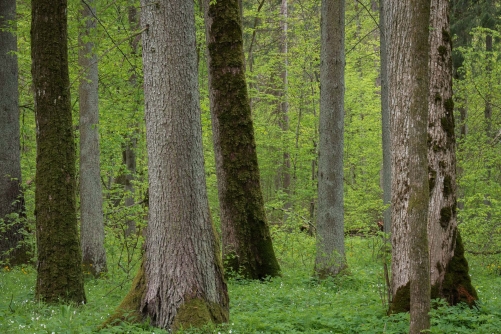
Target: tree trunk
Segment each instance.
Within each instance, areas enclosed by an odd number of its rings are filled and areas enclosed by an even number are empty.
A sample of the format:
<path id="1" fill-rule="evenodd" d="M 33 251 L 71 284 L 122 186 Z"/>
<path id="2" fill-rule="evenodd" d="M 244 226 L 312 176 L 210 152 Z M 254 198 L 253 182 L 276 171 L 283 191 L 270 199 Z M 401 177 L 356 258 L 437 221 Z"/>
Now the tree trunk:
<path id="1" fill-rule="evenodd" d="M 208 203 L 204 168 L 198 84 L 197 59 L 195 37 L 194 2 L 181 0 L 160 2 L 153 5 L 147 0 L 142 0 L 141 22 L 148 28 L 142 35 L 145 100 L 145 112 L 148 154 L 149 182 L 149 220 L 145 244 L 145 256 L 143 268 L 138 274 L 131 290 L 124 300 L 120 312 L 132 310 L 142 319 L 148 317 L 154 326 L 175 331 L 181 327 L 202 326 L 209 322 L 223 323 L 228 320 L 228 298 L 215 230 L 212 224 Z"/>
<path id="2" fill-rule="evenodd" d="M 455 304 L 461 300 L 470 304 L 476 297 L 476 293 L 472 286 L 468 272 L 468 266 L 463 254 L 457 251 L 456 243 L 461 241 L 457 234 L 457 200 L 455 138 L 454 104 L 452 93 L 452 78 L 453 74 L 450 30 L 449 19 L 449 0 L 432 0 L 430 26 L 434 29 L 430 29 L 430 87 L 429 110 L 428 145 L 428 163 L 430 196 L 428 216 L 428 236 L 429 240 L 432 298 L 442 297 L 451 304 Z M 454 256 L 454 262 L 459 261 L 467 265 L 463 266 L 451 265 Z M 446 277 L 454 277 L 454 280 L 446 279 Z"/>
<path id="3" fill-rule="evenodd" d="M 321 277 L 337 275 L 346 265 L 344 245 L 343 171 L 344 119 L 344 67 L 345 63 L 344 44 L 344 26 L 345 2 L 340 0 L 336 1 L 322 0 L 321 18 L 321 26 L 320 105 L 319 146 L 318 179 L 318 205 L 317 228 L 317 252 L 315 262 L 315 274 Z"/>
<path id="4" fill-rule="evenodd" d="M 381 70 L 380 74 L 381 80 L 381 103 L 382 125 L 382 139 L 383 161 L 382 181 L 383 195 L 383 204 L 388 205 L 383 214 L 383 229 L 385 233 L 391 233 L 391 148 L 391 138 L 390 134 L 391 130 L 388 94 L 388 78 L 387 67 L 388 62 L 387 39 L 386 35 L 387 31 L 384 12 L 386 8 L 386 4 L 387 0 L 379 0 L 380 8 L 380 19 L 379 23 L 380 29 L 380 52 Z"/>
<path id="5" fill-rule="evenodd" d="M 427 144 L 429 73 L 428 69 L 429 49 L 428 32 L 430 20 L 430 0 L 409 1 L 391 0 L 387 3 L 385 22 L 390 29 L 386 33 L 388 47 L 388 61 L 389 95 L 391 120 L 392 168 L 392 290 L 392 310 L 407 303 L 411 313 L 410 333 L 417 333 L 430 327 L 430 320 L 428 314 L 430 307 L 430 281 L 429 254 L 427 232 L 427 217 L 429 197 L 427 154 Z"/>
<path id="6" fill-rule="evenodd" d="M 281 31 L 280 52 L 283 58 L 284 57 L 282 66 L 283 66 L 281 77 L 283 86 L 282 89 L 280 105 L 280 110 L 281 116 L 279 124 L 285 138 L 287 138 L 287 133 L 289 130 L 289 106 L 287 93 L 288 87 L 288 42 L 287 38 L 288 30 L 288 0 L 282 0 L 280 9 L 281 19 Z M 288 150 L 287 139 L 281 141 L 284 143 L 283 163 L 281 176 L 282 182 L 282 188 L 286 195 L 286 199 L 284 205 L 284 221 L 286 221 L 288 217 L 288 211 L 292 208 L 291 197 L 291 175 L 290 171 L 291 167 L 291 163 L 290 154 Z"/>
<path id="7" fill-rule="evenodd" d="M 238 0 L 219 0 L 214 4 L 204 1 L 208 50 L 209 83 L 213 136 L 217 171 L 224 259 L 226 268 L 247 278 L 256 279 L 279 275 L 280 269 L 273 248 L 264 208 L 250 106 L 245 77 L 245 68 L 242 38 L 242 26 L 239 14 Z"/>
<path id="8" fill-rule="evenodd" d="M 21 190 L 21 171 L 20 132 L 18 102 L 18 68 L 17 57 L 13 52 L 17 51 L 17 38 L 12 30 L 16 27 L 10 26 L 10 22 L 15 22 L 16 0 L 5 0 L 0 2 L 0 65 L 0 112 L 0 225 L 2 226 L 0 234 L 0 261 L 12 265 L 27 263 L 30 259 L 28 246 L 23 243 L 23 235 L 21 231 L 25 226 L 17 219 L 24 216 L 24 202 Z"/>
<path id="9" fill-rule="evenodd" d="M 35 207 L 38 257 L 35 295 L 37 299 L 49 302 L 69 301 L 79 304 L 85 302 L 85 297 L 81 265 L 82 259 L 77 227 L 75 192 L 76 188 L 75 162 L 76 158 L 70 99 L 67 50 L 67 0 L 32 0 L 32 11 L 31 43 L 33 86 L 35 94 L 35 114 L 37 126 L 37 153 L 36 176 Z"/>
<path id="10" fill-rule="evenodd" d="M 93 49 L 95 44 L 90 40 L 96 28 L 94 0 L 87 0 L 83 5 L 81 13 L 84 22 L 79 33 L 79 64 L 83 73 L 80 80 L 79 89 L 79 106 L 80 118 L 79 122 L 80 138 L 80 211 L 81 215 L 80 232 L 83 270 L 97 277 L 107 271 L 106 254 L 104 246 L 104 232 L 103 201 L 100 172 L 100 156 L 98 123 L 99 119 L 98 98 L 98 61 Z"/>

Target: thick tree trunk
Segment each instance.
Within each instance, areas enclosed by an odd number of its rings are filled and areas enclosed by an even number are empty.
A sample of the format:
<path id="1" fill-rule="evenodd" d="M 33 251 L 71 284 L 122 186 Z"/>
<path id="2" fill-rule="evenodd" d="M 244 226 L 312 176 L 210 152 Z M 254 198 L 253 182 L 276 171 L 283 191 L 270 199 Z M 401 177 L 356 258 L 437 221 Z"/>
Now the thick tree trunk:
<path id="1" fill-rule="evenodd" d="M 149 177 L 149 221 L 145 243 L 145 260 L 131 290 L 125 299 L 118 313 L 128 310 L 134 310 L 139 319 L 149 318 L 153 326 L 174 330 L 181 327 L 200 326 L 210 322 L 220 323 L 228 320 L 228 298 L 219 251 L 219 247 L 211 220 L 208 203 L 204 168 L 199 100 L 194 15 L 194 2 L 181 0 L 157 2 L 153 5 L 149 0 L 142 0 L 141 22 L 148 28 L 142 36 L 145 100 Z"/>
<path id="2" fill-rule="evenodd" d="M 15 22 L 16 0 L 5 0 L 0 2 L 0 126 L 0 225 L 2 226 L 0 234 L 0 261 L 13 265 L 27 263 L 30 259 L 27 245 L 23 243 L 23 234 L 19 232 L 25 226 L 16 218 L 24 216 L 23 196 L 21 190 L 20 135 L 18 101 L 18 68 L 17 57 L 14 53 L 17 49 L 17 39 L 14 32 L 9 30 L 16 27 L 10 26 L 10 22 Z"/>
<path id="3" fill-rule="evenodd" d="M 315 274 L 321 277 L 337 275 L 346 265 L 344 245 L 343 159 L 344 131 L 344 67 L 345 63 L 344 44 L 344 26 L 345 2 L 340 0 L 336 1 L 322 0 L 321 37 L 320 102 L 319 149 L 318 176 L 318 205 L 317 228 L 317 252 L 315 262 Z"/>
<path id="4" fill-rule="evenodd" d="M 449 19 L 449 0 L 432 0 L 432 8 L 430 26 L 434 29 L 430 29 L 430 88 L 429 111 L 428 146 L 428 163 L 430 195 L 428 218 L 428 236 L 429 240 L 432 298 L 441 297 L 453 304 L 461 300 L 471 304 L 476 297 L 476 293 L 471 284 L 468 272 L 468 266 L 463 254 L 457 250 L 457 226 L 457 200 L 455 139 L 454 104 L 452 94 L 452 65 L 451 42 Z M 461 266 L 451 265 L 456 260 L 466 264 Z M 446 277 L 455 277 L 453 281 Z M 463 298 L 457 297 L 464 294 Z"/>
<path id="5" fill-rule="evenodd" d="M 96 23 L 93 11 L 95 11 L 93 0 L 87 0 L 82 9 L 81 14 L 84 22 L 79 33 L 79 64 L 83 72 L 79 86 L 79 108 L 80 118 L 79 122 L 80 138 L 80 211 L 81 215 L 80 232 L 83 270 L 90 273 L 95 277 L 99 277 L 103 273 L 107 271 L 106 254 L 104 246 L 104 232 L 103 201 L 100 172 L 100 156 L 98 123 L 99 119 L 98 98 L 98 61 L 93 49 L 94 43 L 86 40 L 92 37 L 92 33 L 96 27 Z"/>
<path id="6" fill-rule="evenodd" d="M 76 188 L 75 162 L 76 158 L 70 101 L 67 49 L 67 0 L 32 0 L 32 11 L 31 43 L 33 86 L 35 94 L 35 114 L 37 126 L 37 153 L 35 206 L 37 237 L 38 260 L 37 267 L 36 298 L 47 302 L 70 301 L 79 304 L 85 302 L 85 297 L 81 265 L 82 261 L 77 225 L 75 192 Z"/>
<path id="7" fill-rule="evenodd" d="M 208 50 L 209 83 L 213 136 L 217 170 L 223 245 L 223 255 L 227 269 L 251 279 L 258 279 L 279 275 L 280 269 L 273 248 L 265 213 L 260 181 L 253 127 L 245 77 L 245 67 L 242 40 L 242 27 L 239 14 L 238 0 L 220 0 L 213 4 L 208 1 L 204 1 Z"/>
<path id="8" fill-rule="evenodd" d="M 463 248 L 457 231 L 456 210 L 456 166 L 452 90 L 452 67 L 448 15 L 448 1 L 440 0 L 432 0 L 430 22 L 431 27 L 430 34 L 430 65 L 428 139 L 428 181 L 430 192 L 428 218 L 428 230 L 430 261 L 431 298 L 441 297 L 453 304 L 463 300 L 470 304 L 477 298 L 470 281 L 467 263 L 462 252 L 455 251 L 455 247 Z M 410 307 L 409 282 L 409 257 L 411 249 L 406 241 L 407 227 L 404 226 L 398 229 L 393 228 L 392 304 L 390 312 L 408 311 Z M 394 138 L 395 159 L 404 155 L 404 138 Z M 399 206 L 393 209 L 393 214 L 399 211 L 401 218 L 392 221 L 405 221 L 405 201 L 396 201 Z M 402 192 L 393 196 L 394 200 L 405 199 L 405 179 L 401 179 L 403 183 Z M 407 160 L 400 160 L 399 171 L 408 174 Z M 405 123 L 391 126 L 393 130 L 403 128 Z M 396 89 L 402 90 L 402 81 Z"/>
<path id="9" fill-rule="evenodd" d="M 428 314 L 430 307 L 430 277 L 427 229 L 427 217 L 429 197 L 427 154 L 427 141 L 429 74 L 428 68 L 429 50 L 428 34 L 430 13 L 430 0 L 411 1 L 391 0 L 387 2 L 385 22 L 390 29 L 386 33 L 388 47 L 388 75 L 391 122 L 392 174 L 392 300 L 392 312 L 405 305 L 411 314 L 410 333 L 418 333 L 431 325 Z"/>

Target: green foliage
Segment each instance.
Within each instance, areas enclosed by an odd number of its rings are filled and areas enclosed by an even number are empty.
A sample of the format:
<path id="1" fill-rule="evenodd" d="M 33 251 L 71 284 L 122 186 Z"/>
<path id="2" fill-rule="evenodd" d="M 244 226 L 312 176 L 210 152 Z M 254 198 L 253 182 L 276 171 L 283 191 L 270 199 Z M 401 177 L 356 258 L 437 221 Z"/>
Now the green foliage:
<path id="1" fill-rule="evenodd" d="M 314 256 L 309 256 L 313 248 L 313 238 L 301 231 L 293 232 L 275 229 L 273 236 L 283 272 L 282 277 L 257 281 L 247 280 L 236 277 L 229 280 L 229 290 L 231 302 L 230 323 L 218 326 L 210 325 L 196 329 L 179 329 L 179 333 L 315 333 L 327 332 L 340 333 L 406 333 L 408 329 L 409 314 L 405 313 L 390 316 L 386 316 L 386 307 L 382 302 L 380 296 L 382 269 L 377 257 L 380 237 L 363 238 L 357 237 L 347 238 L 346 249 L 349 273 L 322 281 L 312 277 Z M 89 302 L 85 305 L 44 305 L 33 300 L 36 269 L 29 267 L 0 268 L 0 288 L 3 297 L 0 301 L 0 333 L 85 333 L 96 332 L 98 327 L 115 309 L 129 289 L 132 280 L 123 272 L 118 270 L 104 279 L 91 279 L 86 281 L 86 292 Z M 496 333 L 501 325 L 501 302 L 498 297 L 501 292 L 501 277 L 483 264 L 481 258 L 469 258 L 473 282 L 479 293 L 480 301 L 475 309 L 464 306 L 448 307 L 444 301 L 437 301 L 431 313 L 432 319 L 431 333 Z M 102 330 L 99 333 L 168 333 L 145 323 L 135 324 L 132 317 Z M 117 267 L 116 262 L 109 261 L 109 268 Z"/>
<path id="2" fill-rule="evenodd" d="M 496 41 L 500 36 L 498 32 L 483 28 L 476 28 L 471 32 L 471 44 L 466 47 L 457 48 L 463 58 L 463 66 L 457 70 L 461 75 L 461 79 L 454 82 L 456 97 L 456 118 L 459 122 L 457 129 L 463 129 L 462 133 L 458 133 L 458 167 L 459 172 L 458 183 L 460 192 L 459 219 L 466 251 L 481 252 L 485 254 L 493 254 L 493 260 L 499 261 L 499 257 L 494 255 L 501 245 L 501 231 L 499 223 L 501 216 L 501 182 L 500 184 L 501 149 L 498 130 L 501 124 L 501 120 L 498 116 L 501 97 L 500 91 L 501 68 L 498 60 L 501 55 L 500 43 L 495 43 L 492 51 L 486 51 L 486 35 L 492 35 Z M 488 118 L 489 107 L 492 112 L 492 116 Z"/>

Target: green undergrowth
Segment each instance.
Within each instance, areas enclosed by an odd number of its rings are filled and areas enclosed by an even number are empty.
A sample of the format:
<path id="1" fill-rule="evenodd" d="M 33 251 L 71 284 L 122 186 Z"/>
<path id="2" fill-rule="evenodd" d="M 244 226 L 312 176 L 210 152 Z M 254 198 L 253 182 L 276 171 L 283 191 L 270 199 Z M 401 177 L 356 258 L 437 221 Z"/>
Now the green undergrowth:
<path id="1" fill-rule="evenodd" d="M 228 283 L 230 298 L 230 323 L 220 326 L 210 326 L 200 329 L 180 329 L 181 333 L 387 333 L 406 333 L 408 329 L 409 314 L 386 316 L 381 261 L 378 254 L 379 242 L 376 237 L 363 238 L 357 237 L 346 239 L 346 251 L 349 269 L 343 276 L 320 281 L 312 277 L 314 239 L 303 233 L 290 233 L 274 231 L 275 249 L 282 266 L 282 277 L 255 282 L 233 277 Z M 0 268 L 0 333 L 87 333 L 96 332 L 98 327 L 114 310 L 131 286 L 126 274 L 118 270 L 109 274 L 107 278 L 87 280 L 85 286 L 88 303 L 84 305 L 45 305 L 34 301 L 35 268 L 30 267 Z M 432 333 L 501 333 L 501 276 L 480 258 L 469 258 L 473 283 L 478 292 L 480 299 L 478 308 L 471 309 L 465 306 L 449 307 L 440 301 L 434 301 L 435 307 L 432 311 Z M 168 333 L 144 324 L 134 324 L 124 321 L 117 325 L 100 331 L 100 333 Z"/>

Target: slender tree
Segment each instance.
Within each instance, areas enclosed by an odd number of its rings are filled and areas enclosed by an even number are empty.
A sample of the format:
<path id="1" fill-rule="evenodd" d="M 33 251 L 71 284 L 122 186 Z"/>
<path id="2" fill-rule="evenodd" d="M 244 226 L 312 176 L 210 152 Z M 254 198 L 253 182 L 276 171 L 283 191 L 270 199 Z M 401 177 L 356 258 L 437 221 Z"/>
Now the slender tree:
<path id="1" fill-rule="evenodd" d="M 338 274 L 346 265 L 344 246 L 343 158 L 344 132 L 344 67 L 345 63 L 344 44 L 344 25 L 345 1 L 338 0 L 334 1 L 323 0 L 321 11 L 322 19 L 321 24 L 320 107 L 318 180 L 317 250 L 315 265 L 315 273 L 320 277 L 333 276 Z"/>
<path id="2" fill-rule="evenodd" d="M 262 196 L 251 112 L 245 77 L 245 66 L 242 39 L 242 26 L 240 18 L 238 0 L 220 0 L 214 3 L 204 0 L 208 53 L 209 83 L 213 136 L 216 159 L 223 245 L 223 256 L 228 269 L 253 279 L 279 275 L 280 269 L 274 252 L 264 209 L 264 205 Z"/>
<path id="3" fill-rule="evenodd" d="M 388 81 L 387 64 L 388 60 L 387 49 L 387 40 L 386 33 L 388 33 L 390 27 L 386 26 L 385 18 L 384 14 L 387 0 L 379 0 L 380 10 L 379 8 L 380 18 L 379 24 L 380 32 L 380 51 L 381 71 L 380 69 L 381 87 L 382 139 L 383 159 L 382 181 L 383 195 L 383 201 L 384 205 L 391 206 L 391 140 L 390 131 L 391 133 L 388 93 Z M 385 233 L 391 233 L 391 208 L 389 207 L 384 211 L 383 218 L 383 229 Z"/>
<path id="4" fill-rule="evenodd" d="M 79 122 L 80 140 L 80 212 L 81 216 L 80 231 L 83 266 L 84 272 L 89 272 L 96 277 L 107 271 L 106 254 L 104 246 L 104 232 L 103 201 L 100 172 L 100 156 L 98 123 L 99 119 L 98 96 L 98 65 L 97 56 L 94 51 L 94 44 L 92 40 L 92 34 L 96 27 L 94 0 L 85 0 L 82 5 L 81 15 L 83 19 L 83 25 L 80 29 L 79 36 L 79 55 L 78 60 L 83 74 L 80 79 L 79 90 L 79 108 L 80 118 Z"/>
<path id="5" fill-rule="evenodd" d="M 0 65 L 0 114 L 0 226 L 0 260 L 13 265 L 29 262 L 28 246 L 22 242 L 24 238 L 21 232 L 23 225 L 17 218 L 24 216 L 23 196 L 21 190 L 21 168 L 20 135 L 18 101 L 18 66 L 16 53 L 17 49 L 17 36 L 11 31 L 14 27 L 10 23 L 15 23 L 16 5 L 16 0 L 5 0 L 0 3 Z"/>
<path id="6" fill-rule="evenodd" d="M 38 258 L 35 298 L 48 302 L 69 301 L 79 303 L 85 302 L 85 297 L 81 265 L 82 259 L 77 227 L 75 191 L 76 187 L 75 163 L 76 157 L 70 100 L 67 48 L 67 0 L 32 0 L 31 46 L 33 86 L 35 96 L 35 115 L 37 126 L 37 155 L 35 205 Z"/>
<path id="7" fill-rule="evenodd" d="M 149 220 L 145 244 L 144 262 L 128 294 L 113 317 L 109 321 L 131 311 L 141 320 L 148 317 L 152 325 L 175 331 L 181 327 L 200 326 L 210 322 L 220 323 L 228 320 L 228 296 L 215 231 L 211 221 L 207 197 L 202 144 L 201 121 L 198 87 L 197 56 L 195 38 L 194 2 L 181 0 L 157 2 L 153 5 L 149 0 L 142 0 L 141 22 L 148 28 L 142 35 L 146 125 L 149 175 Z"/>

